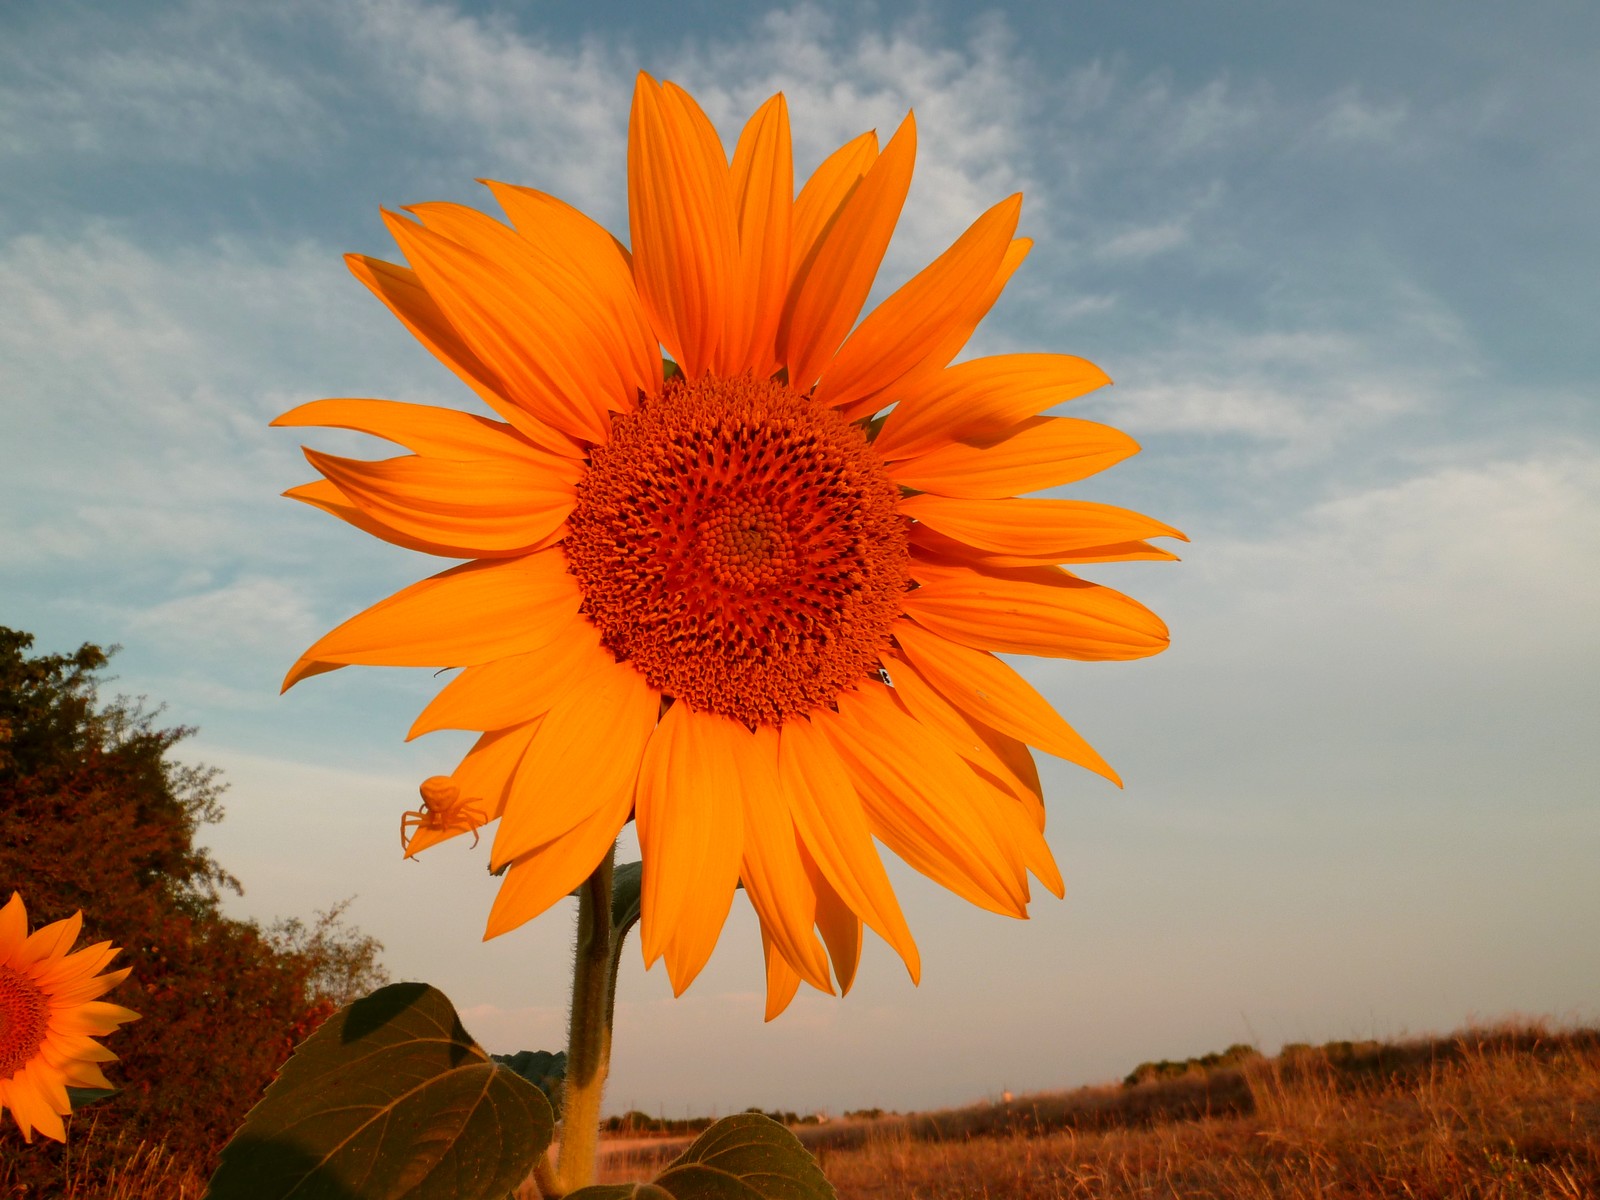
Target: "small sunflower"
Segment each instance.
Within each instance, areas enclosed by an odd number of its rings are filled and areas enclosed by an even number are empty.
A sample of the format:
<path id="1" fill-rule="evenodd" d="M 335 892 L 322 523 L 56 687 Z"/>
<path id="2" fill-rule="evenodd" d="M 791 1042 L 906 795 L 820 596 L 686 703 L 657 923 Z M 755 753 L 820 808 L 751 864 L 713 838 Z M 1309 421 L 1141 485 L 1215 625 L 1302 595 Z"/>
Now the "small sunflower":
<path id="1" fill-rule="evenodd" d="M 483 735 L 452 775 L 428 780 L 407 853 L 497 820 L 490 867 L 508 869 L 486 927 L 492 937 L 537 916 L 593 872 L 627 821 L 636 818 L 644 863 L 641 942 L 647 965 L 662 957 L 679 993 L 706 963 L 741 881 L 759 917 L 768 964 L 769 1017 L 786 1006 L 802 980 L 826 991 L 851 984 L 866 923 L 892 945 L 917 979 L 919 958 L 873 841 L 983 908 L 1025 917 L 1030 874 L 1060 896 L 1030 745 L 1116 779 L 1108 765 L 998 654 L 1106 660 L 1154 655 L 1168 643 L 1162 620 L 1128 596 L 1077 577 L 1062 564 L 1173 557 L 1147 540 L 1181 533 L 1149 517 L 1089 501 L 1015 497 L 1079 480 L 1137 451 L 1132 438 L 1098 423 L 1038 414 L 1110 381 L 1090 362 L 1058 354 L 1009 354 L 950 365 L 1027 253 L 1015 195 L 986 211 L 947 251 L 858 322 L 909 188 L 917 134 L 910 114 L 885 147 L 869 132 L 840 147 L 795 194 L 787 107 L 780 93 L 753 114 L 729 159 L 711 123 L 685 90 L 641 75 L 633 98 L 628 151 L 631 252 L 592 220 L 546 193 L 488 182 L 510 224 L 457 204 L 427 203 L 384 218 L 410 266 L 348 255 L 353 272 L 501 418 L 383 400 L 329 399 L 298 407 L 275 423 L 362 430 L 411 451 L 376 462 L 305 451 L 323 479 L 287 492 L 397 546 L 468 561 L 398 592 L 324 635 L 292 668 L 284 685 L 349 664 L 462 667 L 410 730 L 467 729 Z"/>
<path id="2" fill-rule="evenodd" d="M 66 1086 L 110 1088 L 97 1063 L 114 1061 L 117 1056 L 93 1040 L 138 1017 L 132 1010 L 95 999 L 126 979 L 129 969 L 99 974 L 118 952 L 107 940 L 69 954 L 81 928 L 81 913 L 29 933 L 25 904 L 15 892 L 0 912 L 0 1114 L 9 1109 L 25 1139 L 31 1143 L 34 1129 L 55 1140 L 66 1141 L 62 1117 L 71 1112 Z"/>

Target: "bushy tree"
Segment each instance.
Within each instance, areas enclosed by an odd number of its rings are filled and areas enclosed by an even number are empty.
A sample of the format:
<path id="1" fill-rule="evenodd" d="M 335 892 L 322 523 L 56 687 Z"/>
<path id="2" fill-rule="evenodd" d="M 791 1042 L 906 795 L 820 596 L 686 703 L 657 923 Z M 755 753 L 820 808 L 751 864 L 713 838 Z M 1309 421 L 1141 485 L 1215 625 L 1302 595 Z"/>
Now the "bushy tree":
<path id="1" fill-rule="evenodd" d="M 109 999 L 137 1010 L 143 1018 L 106 1040 L 122 1061 L 108 1070 L 120 1091 L 74 1118 L 69 1136 L 79 1157 L 91 1116 L 96 1144 L 162 1143 L 203 1171 L 294 1046 L 341 1004 L 385 982 L 377 942 L 344 925 L 341 904 L 308 923 L 292 917 L 267 929 L 223 915 L 220 896 L 241 887 L 194 839 L 201 826 L 221 820 L 221 782 L 215 769 L 179 763 L 168 752 L 193 730 L 161 727 L 143 702 L 99 699 L 96 686 L 109 658 L 99 647 L 85 644 L 72 654 L 29 657 L 32 636 L 0 626 L 0 904 L 14 889 L 22 893 L 34 926 L 83 911 L 85 941 L 109 939 L 124 949 L 115 966 L 133 966 L 133 975 Z M 8 1117 L 0 1136 L 0 1188 L 29 1186 L 39 1195 L 51 1194 L 43 1180 L 60 1177 L 62 1150 L 37 1144 L 25 1150 Z"/>

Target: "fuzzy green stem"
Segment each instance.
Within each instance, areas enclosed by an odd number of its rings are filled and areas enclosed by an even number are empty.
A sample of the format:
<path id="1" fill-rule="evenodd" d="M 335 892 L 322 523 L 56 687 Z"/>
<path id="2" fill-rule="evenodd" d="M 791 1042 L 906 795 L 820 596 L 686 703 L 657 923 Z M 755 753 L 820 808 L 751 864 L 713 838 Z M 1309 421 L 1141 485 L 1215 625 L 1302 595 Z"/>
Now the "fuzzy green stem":
<path id="1" fill-rule="evenodd" d="M 562 1195 L 596 1182 L 601 1103 L 609 1063 L 614 982 L 611 916 L 611 899 L 614 846 L 579 890 L 579 911 L 558 1165 L 555 1174 L 560 1190 L 546 1195 Z"/>

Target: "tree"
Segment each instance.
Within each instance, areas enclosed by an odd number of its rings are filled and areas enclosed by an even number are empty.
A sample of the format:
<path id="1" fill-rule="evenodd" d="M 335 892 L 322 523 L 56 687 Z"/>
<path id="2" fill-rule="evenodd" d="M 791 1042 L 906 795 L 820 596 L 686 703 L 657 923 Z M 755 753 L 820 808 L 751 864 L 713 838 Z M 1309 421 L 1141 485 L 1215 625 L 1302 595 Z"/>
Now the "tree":
<path id="1" fill-rule="evenodd" d="M 308 924 L 292 917 L 267 929 L 223 915 L 220 896 L 241 886 L 193 839 L 201 826 L 220 821 L 222 784 L 216 769 L 176 762 L 168 752 L 193 730 L 157 726 L 158 712 L 122 697 L 101 703 L 96 687 L 109 655 L 89 643 L 69 655 L 28 656 L 32 636 L 0 626 L 0 900 L 20 890 L 36 925 L 83 911 L 86 940 L 110 939 L 124 950 L 116 965 L 133 966 L 132 977 L 109 998 L 143 1014 L 108 1041 L 122 1061 L 109 1069 L 121 1091 L 92 1108 L 95 1143 L 160 1142 L 203 1172 L 294 1047 L 341 1004 L 387 981 L 376 941 L 342 924 L 343 903 Z M 62 1151 L 36 1145 L 24 1157 L 15 1129 L 0 1130 L 0 1184 L 38 1182 L 61 1169 Z M 82 1155 L 87 1112 L 73 1122 L 73 1154 Z"/>

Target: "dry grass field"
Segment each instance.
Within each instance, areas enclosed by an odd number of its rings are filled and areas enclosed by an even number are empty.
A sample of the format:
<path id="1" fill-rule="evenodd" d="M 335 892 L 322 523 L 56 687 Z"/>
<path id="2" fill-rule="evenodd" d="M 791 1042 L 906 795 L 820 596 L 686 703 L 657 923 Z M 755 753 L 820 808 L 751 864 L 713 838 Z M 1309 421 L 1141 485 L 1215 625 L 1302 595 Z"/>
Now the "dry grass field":
<path id="1" fill-rule="evenodd" d="M 1600 1197 L 1600 1030 L 1562 1029 L 1527 1021 L 1469 1030 L 1444 1038 L 1289 1048 L 1281 1055 L 1141 1082 L 1022 1097 L 1004 1104 L 800 1129 L 844 1200 L 1351 1200 L 1370 1197 L 1420 1200 L 1589 1200 Z M 98 1150 L 88 1135 L 55 1200 L 198 1200 L 204 1189 L 199 1177 L 155 1148 L 139 1147 L 109 1185 L 86 1188 Z M 603 1169 L 607 1181 L 647 1178 L 688 1140 L 614 1144 Z"/>
<path id="2" fill-rule="evenodd" d="M 1349 1200 L 1392 1197 L 1398 1200 L 1600 1200 L 1600 1030 L 1556 1030 L 1538 1022 L 1513 1022 L 1434 1039 L 1289 1048 L 1281 1056 L 1141 1083 L 1020 1097 L 1009 1103 L 799 1130 L 844 1200 Z M 609 1180 L 645 1177 L 676 1153 L 676 1143 L 616 1156 L 606 1169 Z"/>
<path id="3" fill-rule="evenodd" d="M 1408 1044 L 1305 1050 L 1194 1078 L 1021 1099 L 1011 1105 L 917 1118 L 885 1125 L 847 1147 L 817 1149 L 842 1200 L 873 1200 L 1206 1198 L 1212 1200 L 1355 1200 L 1359 1198 L 1497 1200 L 1600 1198 L 1600 1031 L 1553 1032 L 1541 1025 L 1521 1024 Z"/>

